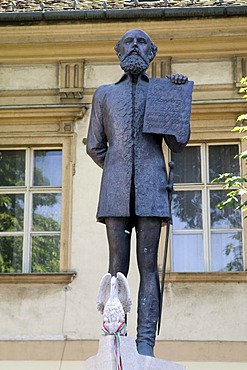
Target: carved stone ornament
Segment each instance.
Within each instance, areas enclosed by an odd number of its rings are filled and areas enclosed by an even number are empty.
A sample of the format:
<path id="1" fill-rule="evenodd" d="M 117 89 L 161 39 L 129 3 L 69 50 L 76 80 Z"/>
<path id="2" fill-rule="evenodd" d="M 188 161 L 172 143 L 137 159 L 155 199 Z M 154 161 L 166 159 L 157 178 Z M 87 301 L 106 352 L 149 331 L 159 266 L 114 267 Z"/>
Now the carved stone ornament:
<path id="1" fill-rule="evenodd" d="M 169 135 L 174 135 L 179 143 L 183 143 L 187 142 L 189 133 L 190 118 L 191 112 L 192 96 L 193 86 L 194 84 L 191 80 L 181 85 L 172 83 L 168 78 L 164 79 L 158 78 L 151 78 L 149 81 L 149 85 L 144 120 L 143 133 L 151 133 Z"/>
<path id="2" fill-rule="evenodd" d="M 102 328 L 105 334 L 114 334 L 119 332 L 120 335 L 126 335 L 126 325 L 122 326 L 125 322 L 125 314 L 130 312 L 132 303 L 130 293 L 128 282 L 126 277 L 120 272 L 118 272 L 117 277 L 113 276 L 109 273 L 105 274 L 101 280 L 98 294 L 97 299 L 97 309 L 102 313 L 103 317 L 103 326 Z"/>

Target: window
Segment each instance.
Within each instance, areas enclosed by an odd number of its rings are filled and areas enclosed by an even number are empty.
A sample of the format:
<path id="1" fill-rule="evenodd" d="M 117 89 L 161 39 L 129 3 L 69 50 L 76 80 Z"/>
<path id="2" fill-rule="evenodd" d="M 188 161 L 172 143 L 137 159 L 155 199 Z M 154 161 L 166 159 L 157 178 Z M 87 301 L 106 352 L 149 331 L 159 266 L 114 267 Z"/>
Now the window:
<path id="1" fill-rule="evenodd" d="M 172 159 L 175 163 L 174 183 L 175 189 L 173 196 L 173 221 L 171 265 L 174 272 L 208 272 L 231 271 L 243 271 L 242 226 L 241 212 L 231 207 L 227 207 L 222 210 L 217 209 L 217 204 L 226 197 L 226 191 L 222 186 L 211 182 L 218 174 L 228 172 L 236 175 L 240 173 L 239 159 L 233 159 L 239 151 L 238 144 L 200 144 L 187 146 L 181 154 L 172 153 Z"/>
<path id="2" fill-rule="evenodd" d="M 60 270 L 60 250 L 61 228 L 62 194 L 62 149 L 58 147 L 41 147 L 22 147 L 11 149 L 0 149 L 0 272 L 56 272 Z"/>

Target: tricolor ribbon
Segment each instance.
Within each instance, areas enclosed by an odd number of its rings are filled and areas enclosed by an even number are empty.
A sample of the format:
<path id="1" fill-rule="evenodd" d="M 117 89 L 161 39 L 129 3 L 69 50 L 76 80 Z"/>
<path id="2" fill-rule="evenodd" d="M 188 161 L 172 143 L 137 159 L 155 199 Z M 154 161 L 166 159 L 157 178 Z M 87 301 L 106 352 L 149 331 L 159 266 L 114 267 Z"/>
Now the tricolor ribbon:
<path id="1" fill-rule="evenodd" d="M 114 335 L 114 354 L 116 362 L 116 370 L 123 370 L 121 355 L 120 350 L 120 336 L 125 329 L 126 329 L 126 325 L 125 322 L 121 323 L 115 333 L 110 333 L 108 329 L 106 327 L 104 321 L 102 325 L 102 330 L 105 334 L 106 335 Z"/>

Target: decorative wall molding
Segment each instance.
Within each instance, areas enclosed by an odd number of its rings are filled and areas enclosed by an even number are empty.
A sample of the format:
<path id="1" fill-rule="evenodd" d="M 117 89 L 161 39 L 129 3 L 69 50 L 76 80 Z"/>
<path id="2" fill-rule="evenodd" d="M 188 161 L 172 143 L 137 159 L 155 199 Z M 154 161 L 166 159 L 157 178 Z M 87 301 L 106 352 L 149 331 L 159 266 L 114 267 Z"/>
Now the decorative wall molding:
<path id="1" fill-rule="evenodd" d="M 240 82 L 241 79 L 245 77 L 247 77 L 247 55 L 243 56 L 237 56 L 235 59 L 235 75 L 236 87 L 242 87 L 242 85 Z"/>
<path id="2" fill-rule="evenodd" d="M 166 57 L 168 58 L 156 58 L 155 60 L 151 65 L 149 71 L 152 78 L 165 78 L 167 74 L 168 75 L 171 74 L 171 57 Z"/>
<path id="3" fill-rule="evenodd" d="M 60 62 L 59 69 L 59 87 L 60 95 L 61 99 L 83 99 L 84 81 L 84 60 L 77 60 L 75 61 L 66 61 Z"/>
<path id="4" fill-rule="evenodd" d="M 10 133 L 12 135 L 16 133 L 19 135 L 29 133 L 40 135 L 40 133 L 45 134 L 62 133 L 69 134 L 74 132 L 74 122 L 78 119 L 82 119 L 87 111 L 87 106 L 84 104 L 79 104 L 75 105 L 46 105 L 23 107 L 14 106 L 4 107 L 0 107 L 0 127 L 1 125 L 0 136 Z"/>

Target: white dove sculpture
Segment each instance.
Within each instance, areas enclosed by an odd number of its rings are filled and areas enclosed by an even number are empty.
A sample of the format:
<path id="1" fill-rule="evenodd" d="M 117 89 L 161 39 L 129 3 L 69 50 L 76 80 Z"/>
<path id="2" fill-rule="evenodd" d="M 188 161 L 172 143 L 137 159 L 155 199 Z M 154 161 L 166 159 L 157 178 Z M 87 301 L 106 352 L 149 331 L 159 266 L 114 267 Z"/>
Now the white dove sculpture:
<path id="1" fill-rule="evenodd" d="M 126 313 L 130 312 L 132 303 L 130 293 L 128 282 L 126 277 L 120 272 L 118 272 L 117 277 L 113 276 L 109 273 L 105 274 L 102 278 L 100 283 L 99 290 L 97 298 L 97 308 L 103 315 L 103 329 L 106 334 L 115 334 L 119 332 L 122 336 L 126 334 L 125 315 Z"/>

